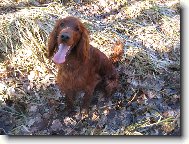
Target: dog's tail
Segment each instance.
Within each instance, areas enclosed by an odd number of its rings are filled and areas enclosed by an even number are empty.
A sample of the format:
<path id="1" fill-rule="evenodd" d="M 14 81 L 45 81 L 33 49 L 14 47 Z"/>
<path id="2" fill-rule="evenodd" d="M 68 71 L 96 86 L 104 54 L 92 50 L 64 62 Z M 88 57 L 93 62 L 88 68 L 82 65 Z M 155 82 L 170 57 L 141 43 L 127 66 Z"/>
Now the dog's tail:
<path id="1" fill-rule="evenodd" d="M 112 62 L 113 64 L 117 65 L 118 62 L 121 61 L 122 58 L 124 54 L 124 45 L 121 41 L 117 41 L 114 45 L 113 49 L 113 53 L 111 54 L 109 58 Z"/>

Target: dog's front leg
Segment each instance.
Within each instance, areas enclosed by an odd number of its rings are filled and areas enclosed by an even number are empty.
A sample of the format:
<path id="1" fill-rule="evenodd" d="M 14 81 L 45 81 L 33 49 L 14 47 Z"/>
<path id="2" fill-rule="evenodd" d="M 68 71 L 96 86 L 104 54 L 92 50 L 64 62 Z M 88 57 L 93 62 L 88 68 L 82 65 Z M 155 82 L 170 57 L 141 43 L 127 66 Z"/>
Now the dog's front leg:
<path id="1" fill-rule="evenodd" d="M 84 114 L 88 114 L 89 111 L 88 111 L 90 103 L 91 103 L 92 96 L 95 89 L 95 88 L 100 81 L 101 81 L 101 77 L 99 75 L 95 75 L 92 80 L 91 79 L 89 83 L 88 83 L 86 88 L 85 89 L 85 95 L 84 93 L 82 108 L 81 113 Z"/>

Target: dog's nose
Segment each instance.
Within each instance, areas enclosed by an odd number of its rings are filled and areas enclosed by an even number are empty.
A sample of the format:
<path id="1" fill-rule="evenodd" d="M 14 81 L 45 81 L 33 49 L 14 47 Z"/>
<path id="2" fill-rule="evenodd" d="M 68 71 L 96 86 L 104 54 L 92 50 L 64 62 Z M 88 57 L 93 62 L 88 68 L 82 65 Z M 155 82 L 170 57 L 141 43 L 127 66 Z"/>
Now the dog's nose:
<path id="1" fill-rule="evenodd" d="M 67 41 L 70 37 L 67 33 L 63 33 L 61 36 L 61 38 L 63 41 Z"/>

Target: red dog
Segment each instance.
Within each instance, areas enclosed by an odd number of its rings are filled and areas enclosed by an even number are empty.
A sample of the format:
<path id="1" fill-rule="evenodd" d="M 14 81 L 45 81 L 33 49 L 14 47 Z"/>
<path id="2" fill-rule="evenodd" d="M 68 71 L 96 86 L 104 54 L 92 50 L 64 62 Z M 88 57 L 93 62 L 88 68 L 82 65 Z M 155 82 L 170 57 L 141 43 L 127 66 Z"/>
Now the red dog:
<path id="1" fill-rule="evenodd" d="M 53 57 L 53 61 L 58 64 L 58 71 L 57 82 L 61 91 L 65 94 L 67 106 L 68 110 L 73 110 L 73 103 L 77 92 L 81 91 L 85 92 L 83 100 L 82 109 L 82 113 L 87 113 L 90 103 L 95 87 L 99 84 L 104 88 L 106 97 L 110 97 L 112 92 L 115 90 L 118 84 L 118 76 L 116 71 L 112 63 L 107 57 L 104 53 L 90 45 L 89 44 L 89 38 L 88 31 L 80 21 L 80 20 L 74 17 L 66 17 L 66 18 L 58 20 L 53 30 L 50 34 L 50 37 L 48 43 L 48 57 Z M 113 58 L 117 59 L 123 52 L 123 47 L 122 43 L 115 49 L 116 51 L 113 57 L 112 61 L 114 61 Z M 54 52 L 56 54 L 53 56 Z"/>

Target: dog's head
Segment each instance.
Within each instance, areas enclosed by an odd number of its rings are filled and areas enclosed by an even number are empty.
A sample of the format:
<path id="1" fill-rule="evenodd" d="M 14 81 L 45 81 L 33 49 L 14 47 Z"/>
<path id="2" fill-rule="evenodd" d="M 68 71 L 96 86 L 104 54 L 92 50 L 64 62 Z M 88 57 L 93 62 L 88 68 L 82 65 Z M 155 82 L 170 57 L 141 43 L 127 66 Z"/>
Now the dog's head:
<path id="1" fill-rule="evenodd" d="M 52 57 L 53 55 L 53 61 L 56 63 L 64 63 L 68 55 L 72 54 L 70 53 L 75 53 L 78 59 L 83 60 L 84 60 L 88 57 L 89 49 L 89 43 L 88 32 L 87 30 L 78 18 L 72 17 L 66 17 L 66 18 L 58 20 L 57 21 L 54 28 L 50 34 L 48 44 L 48 57 Z M 55 52 L 55 56 L 54 54 Z"/>

